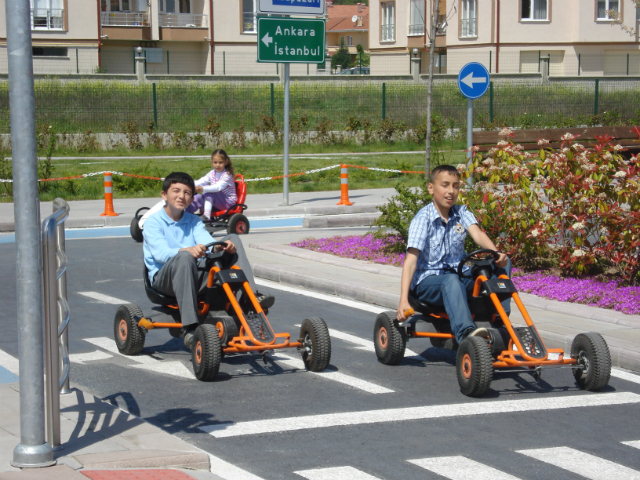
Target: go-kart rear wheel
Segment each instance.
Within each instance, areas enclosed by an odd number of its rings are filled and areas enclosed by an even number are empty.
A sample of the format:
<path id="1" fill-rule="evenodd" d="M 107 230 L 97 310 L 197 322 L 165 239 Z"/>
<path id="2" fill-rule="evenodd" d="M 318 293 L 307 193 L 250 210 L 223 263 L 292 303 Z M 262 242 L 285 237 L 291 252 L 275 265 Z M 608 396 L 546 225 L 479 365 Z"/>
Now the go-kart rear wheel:
<path id="1" fill-rule="evenodd" d="M 485 338 L 478 337 L 467 337 L 461 343 L 457 351 L 456 366 L 458 382 L 463 394 L 473 397 L 481 396 L 487 391 L 491 383 L 493 375 L 493 368 L 490 347 Z"/>
<path id="2" fill-rule="evenodd" d="M 374 339 L 375 351 L 379 361 L 386 365 L 397 365 L 404 357 L 406 346 L 406 330 L 398 325 L 395 312 L 390 311 L 380 313 L 377 317 L 374 327 Z"/>
<path id="3" fill-rule="evenodd" d="M 331 342 L 328 327 L 322 318 L 308 318 L 303 321 L 300 332 L 300 338 L 303 345 L 300 349 L 303 361 L 307 369 L 314 372 L 320 372 L 327 368 L 329 364 L 331 356 Z"/>
<path id="4" fill-rule="evenodd" d="M 143 349 L 147 330 L 138 326 L 139 320 L 143 317 L 143 313 L 137 305 L 131 304 L 127 304 L 119 307 L 116 313 L 114 321 L 114 335 L 116 344 L 119 352 L 125 355 L 136 355 Z"/>
<path id="5" fill-rule="evenodd" d="M 197 379 L 203 381 L 209 381 L 216 377 L 219 370 L 221 359 L 221 351 L 220 338 L 217 330 L 215 326 L 208 324 L 201 324 L 195 330 L 191 345 L 193 370 Z"/>
<path id="6" fill-rule="evenodd" d="M 245 215 L 237 213 L 231 216 L 228 223 L 227 230 L 227 234 L 236 234 L 240 235 L 249 233 L 250 227 L 249 221 Z"/>
<path id="7" fill-rule="evenodd" d="M 579 388 L 591 391 L 599 390 L 605 387 L 609 382 L 611 370 L 611 361 L 610 352 L 607 343 L 599 333 L 593 332 L 588 333 L 582 333 L 576 336 L 572 344 L 571 351 L 571 357 L 577 359 L 577 364 L 573 369 L 573 373 Z"/>

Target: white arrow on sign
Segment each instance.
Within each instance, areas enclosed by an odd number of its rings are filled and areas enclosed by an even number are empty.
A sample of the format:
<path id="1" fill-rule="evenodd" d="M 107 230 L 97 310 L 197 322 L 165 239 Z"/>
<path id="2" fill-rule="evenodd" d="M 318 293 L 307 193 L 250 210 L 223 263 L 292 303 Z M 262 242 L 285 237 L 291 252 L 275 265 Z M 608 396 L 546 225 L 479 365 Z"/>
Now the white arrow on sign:
<path id="1" fill-rule="evenodd" d="M 268 48 L 270 44 L 271 43 L 273 42 L 273 38 L 269 36 L 269 35 L 268 31 L 262 39 L 262 41 Z"/>
<path id="2" fill-rule="evenodd" d="M 462 79 L 460 81 L 466 85 L 471 88 L 474 88 L 474 84 L 477 83 L 486 83 L 487 81 L 487 77 L 473 77 L 473 72 L 472 72 Z"/>

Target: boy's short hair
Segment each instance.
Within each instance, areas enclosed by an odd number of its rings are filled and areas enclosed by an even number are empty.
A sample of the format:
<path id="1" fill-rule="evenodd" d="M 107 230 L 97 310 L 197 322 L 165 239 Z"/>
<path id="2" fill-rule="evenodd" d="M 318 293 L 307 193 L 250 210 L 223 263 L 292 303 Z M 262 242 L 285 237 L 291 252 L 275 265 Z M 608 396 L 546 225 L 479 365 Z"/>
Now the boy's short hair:
<path id="1" fill-rule="evenodd" d="M 435 183 L 437 176 L 441 173 L 447 172 L 453 174 L 459 178 L 460 178 L 460 174 L 456 167 L 449 165 L 440 165 L 431 170 L 430 177 L 430 183 Z"/>
<path id="2" fill-rule="evenodd" d="M 163 180 L 162 190 L 165 194 L 173 184 L 179 183 L 189 186 L 193 194 L 195 194 L 195 183 L 193 179 L 189 174 L 182 172 L 172 172 Z"/>

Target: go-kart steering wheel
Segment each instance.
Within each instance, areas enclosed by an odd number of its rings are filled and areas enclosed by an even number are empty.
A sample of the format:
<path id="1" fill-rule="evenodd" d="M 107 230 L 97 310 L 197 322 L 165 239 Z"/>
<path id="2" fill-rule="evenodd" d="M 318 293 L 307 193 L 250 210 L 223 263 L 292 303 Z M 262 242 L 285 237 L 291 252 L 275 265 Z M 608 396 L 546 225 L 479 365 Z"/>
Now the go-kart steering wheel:
<path id="1" fill-rule="evenodd" d="M 213 259 L 222 257 L 226 253 L 224 250 L 220 250 L 222 251 L 214 252 L 214 251 L 206 253 L 207 258 Z M 204 245 L 207 250 L 211 247 L 220 246 L 227 246 L 226 242 L 211 242 L 211 243 Z"/>
<path id="2" fill-rule="evenodd" d="M 457 273 L 460 278 L 472 278 L 472 276 L 463 273 L 463 268 L 466 263 L 469 262 L 474 266 L 481 267 L 487 267 L 492 265 L 494 261 L 499 259 L 500 255 L 497 251 L 489 249 L 480 249 L 472 252 L 465 256 L 460 262 L 458 266 Z M 483 259 L 477 257 L 484 255 Z"/>

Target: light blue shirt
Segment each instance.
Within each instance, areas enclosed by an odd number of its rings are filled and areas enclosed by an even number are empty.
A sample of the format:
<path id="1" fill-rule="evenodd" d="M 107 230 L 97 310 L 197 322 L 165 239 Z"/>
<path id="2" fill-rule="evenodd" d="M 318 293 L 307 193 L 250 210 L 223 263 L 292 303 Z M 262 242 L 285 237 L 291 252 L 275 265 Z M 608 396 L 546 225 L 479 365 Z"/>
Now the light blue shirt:
<path id="1" fill-rule="evenodd" d="M 410 288 L 414 288 L 426 277 L 432 275 L 440 275 L 452 269 L 457 270 L 459 262 L 465 255 L 464 244 L 468 228 L 472 225 L 477 223 L 475 216 L 463 205 L 455 205 L 450 209 L 448 222 L 444 222 L 433 203 L 430 203 L 419 211 L 410 224 L 407 247 L 417 249 L 421 252 L 418 257 L 417 264 Z"/>
<path id="2" fill-rule="evenodd" d="M 143 234 L 144 239 L 143 246 L 144 261 L 149 273 L 149 278 L 152 283 L 157 272 L 165 263 L 176 255 L 179 250 L 201 244 L 205 245 L 214 241 L 213 237 L 208 233 L 199 217 L 190 213 L 184 212 L 182 218 L 177 222 L 173 221 L 166 213 L 163 208 L 148 218 L 144 223 Z"/>

